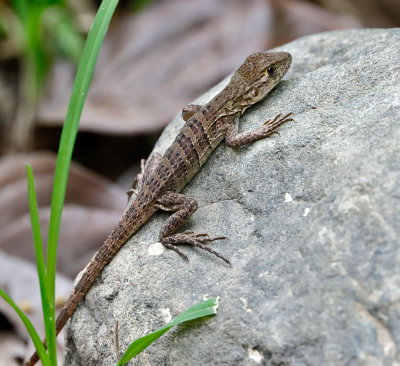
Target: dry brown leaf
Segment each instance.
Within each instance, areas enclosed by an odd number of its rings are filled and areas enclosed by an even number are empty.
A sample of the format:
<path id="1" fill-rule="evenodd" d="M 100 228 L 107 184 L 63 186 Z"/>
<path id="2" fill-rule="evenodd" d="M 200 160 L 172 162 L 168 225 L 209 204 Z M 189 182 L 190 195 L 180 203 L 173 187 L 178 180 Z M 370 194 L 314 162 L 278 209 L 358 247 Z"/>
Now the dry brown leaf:
<path id="1" fill-rule="evenodd" d="M 58 250 L 57 268 L 59 272 L 64 274 L 72 278 L 87 264 L 93 255 L 100 247 L 109 233 L 117 223 L 122 211 L 107 210 L 82 206 L 70 205 L 66 205 L 63 211 Z M 3 252 L 34 262 L 35 258 L 29 213 L 17 218 L 11 223 L 1 229 L 0 247 Z M 49 208 L 44 208 L 39 210 L 40 217 L 44 217 L 40 222 L 43 237 L 47 233 L 49 221 Z"/>
<path id="2" fill-rule="evenodd" d="M 159 130 L 185 105 L 238 66 L 249 53 L 268 47 L 271 30 L 271 10 L 268 2 L 263 0 L 230 1 L 224 0 L 172 0 L 159 3 L 136 16 L 121 17 L 113 23 L 102 47 L 81 120 L 81 129 L 112 133 L 140 133 Z M 41 125 L 59 125 L 65 115 L 73 76 L 66 66 L 58 64 L 39 109 L 39 120 Z"/>
<path id="3" fill-rule="evenodd" d="M 19 196 L 27 192 L 26 170 L 25 165 L 27 163 L 31 165 L 35 175 L 35 180 L 39 206 L 50 204 L 51 190 L 56 161 L 56 155 L 48 152 L 35 152 L 37 153 L 16 155 L 0 159 L 0 195 L 5 189 L 10 189 L 10 194 L 14 194 L 11 186 L 22 185 L 18 190 Z M 105 178 L 87 169 L 76 163 L 72 162 L 70 171 L 66 199 L 66 203 L 75 203 L 79 202 L 88 206 L 118 210 L 124 207 L 124 199 L 120 198 L 122 189 Z M 22 199 L 28 208 L 26 194 Z M 21 191 L 23 190 L 22 184 L 25 186 L 25 192 Z M 2 207 L 2 201 L 0 198 L 0 207 Z"/>
<path id="4" fill-rule="evenodd" d="M 9 130 L 12 119 L 16 105 L 16 97 L 13 89 L 10 83 L 9 77 L 7 77 L 7 73 L 1 70 L 0 71 L 0 154 L 7 150 L 8 146 L 8 139 L 5 137 Z M 1 54 L 1 48 L 0 51 Z"/>
<path id="5" fill-rule="evenodd" d="M 100 176 L 76 164 L 72 164 L 69 179 L 66 199 L 60 233 L 58 264 L 59 271 L 73 277 L 88 261 L 96 249 L 100 247 L 105 238 L 116 224 L 126 205 L 127 199 L 124 190 Z M 49 209 L 55 163 L 55 155 L 47 153 L 37 153 L 30 155 L 15 156 L 0 160 L 0 211 L 4 214 L 0 215 L 0 249 L 5 252 L 31 261 L 35 260 L 28 205 L 25 163 L 29 162 L 33 167 L 39 206 L 40 221 L 44 243 L 47 235 L 49 216 Z"/>
<path id="6" fill-rule="evenodd" d="M 346 14 L 358 19 L 367 27 L 395 27 L 400 25 L 400 0 L 318 0 L 314 0 L 314 2 L 318 3 L 325 7 L 329 11 L 339 14 Z"/>
<path id="7" fill-rule="evenodd" d="M 6 290 L 6 291 L 19 306 L 29 306 L 31 310 L 28 316 L 38 333 L 43 336 L 44 332 L 43 320 L 41 306 L 41 300 L 36 268 L 33 264 L 17 258 L 0 253 L 0 287 Z M 23 349 L 20 349 L 18 340 L 28 340 L 28 335 L 23 324 L 12 308 L 2 299 L 0 299 L 0 312 L 13 327 L 18 338 L 17 341 L 8 328 L 7 337 L 0 339 L 0 365 L 5 357 L 10 357 L 19 356 L 22 351 L 25 359 L 33 350 L 33 345 L 31 344 Z M 56 274 L 56 297 L 67 297 L 72 288 L 73 282 L 62 275 Z M 11 343 L 15 343 L 18 349 L 14 349 L 11 353 L 5 354 L 1 351 L 1 347 Z M 61 349 L 63 342 L 63 333 L 58 339 L 58 348 Z M 58 355 L 62 355 L 61 351 Z"/>
<path id="8" fill-rule="evenodd" d="M 276 13 L 274 31 L 274 35 L 275 45 L 286 43 L 294 39 L 310 34 L 338 29 L 345 29 L 358 28 L 362 27 L 362 23 L 354 17 L 349 16 L 339 15 L 327 10 L 322 7 L 305 1 L 297 0 L 272 0 Z"/>
<path id="9" fill-rule="evenodd" d="M 81 129 L 107 133 L 123 134 L 128 133 L 147 133 L 161 129 L 184 106 L 236 68 L 252 52 L 266 49 L 306 34 L 327 30 L 359 27 L 360 23 L 354 19 L 329 12 L 319 6 L 297 0 L 235 0 L 171 0 L 158 3 L 136 16 L 131 15 L 115 19 L 102 47 L 82 117 Z M 70 66 L 60 63 L 55 67 L 46 95 L 41 102 L 38 114 L 40 124 L 46 126 L 59 125 L 65 114 L 73 77 Z"/>
<path id="10" fill-rule="evenodd" d="M 26 353 L 26 343 L 21 338 L 16 336 L 12 331 L 4 331 L 0 330 L 0 366 L 20 366 L 21 362 L 24 358 Z"/>

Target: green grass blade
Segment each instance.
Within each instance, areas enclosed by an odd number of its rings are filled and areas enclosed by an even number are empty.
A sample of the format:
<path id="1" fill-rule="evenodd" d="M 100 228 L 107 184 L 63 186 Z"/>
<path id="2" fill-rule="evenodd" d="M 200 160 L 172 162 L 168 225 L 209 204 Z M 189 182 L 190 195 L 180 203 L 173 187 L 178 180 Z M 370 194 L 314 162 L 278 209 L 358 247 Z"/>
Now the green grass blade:
<path id="1" fill-rule="evenodd" d="M 138 354 L 153 342 L 160 337 L 170 329 L 174 326 L 184 322 L 207 316 L 214 315 L 217 313 L 218 303 L 219 298 L 215 297 L 198 303 L 185 311 L 173 319 L 173 320 L 162 327 L 151 333 L 134 341 L 128 348 L 119 361 L 118 360 L 117 366 L 121 366 L 125 364 Z"/>
<path id="2" fill-rule="evenodd" d="M 51 366 L 50 359 L 42 343 L 40 338 L 32 324 L 25 314 L 22 311 L 14 302 L 3 289 L 0 288 L 0 296 L 14 309 L 21 319 L 27 330 L 32 340 L 40 358 L 44 366 Z"/>
<path id="3" fill-rule="evenodd" d="M 51 331 L 52 327 L 51 322 L 55 323 L 55 319 L 51 317 L 49 310 L 49 303 L 46 278 L 45 262 L 44 259 L 42 237 L 41 237 L 39 217 L 37 201 L 35 189 L 34 178 L 32 169 L 30 165 L 27 165 L 28 194 L 31 223 L 36 259 L 42 304 L 43 317 L 44 321 L 46 338 L 48 340 L 51 336 Z"/>
<path id="4" fill-rule="evenodd" d="M 23 22 L 25 22 L 29 15 L 29 3 L 25 0 L 13 0 L 12 3 L 17 13 Z"/>
<path id="5" fill-rule="evenodd" d="M 55 302 L 55 273 L 57 246 L 59 234 L 62 211 L 65 197 L 68 175 L 72 153 L 78 129 L 81 114 L 89 85 L 93 72 L 98 53 L 106 32 L 113 13 L 119 0 L 103 0 L 97 13 L 90 31 L 87 38 L 77 72 L 62 133 L 57 160 L 51 204 L 51 211 L 49 227 L 47 264 L 47 287 L 49 291 L 50 309 L 51 317 L 55 318 L 54 300 Z M 49 352 L 51 347 L 55 350 L 55 343 L 48 344 Z M 55 340 L 55 326 L 52 331 Z M 51 360 L 56 366 L 56 358 Z"/>

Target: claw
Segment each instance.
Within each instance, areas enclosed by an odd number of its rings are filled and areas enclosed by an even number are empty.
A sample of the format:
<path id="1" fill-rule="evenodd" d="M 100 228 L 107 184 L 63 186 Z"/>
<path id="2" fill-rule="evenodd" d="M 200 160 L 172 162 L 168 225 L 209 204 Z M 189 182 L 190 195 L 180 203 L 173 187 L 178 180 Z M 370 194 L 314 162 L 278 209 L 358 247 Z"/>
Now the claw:
<path id="1" fill-rule="evenodd" d="M 131 196 L 133 194 L 137 194 L 138 192 L 136 189 L 132 188 L 130 189 L 125 193 L 129 196 Z"/>
<path id="2" fill-rule="evenodd" d="M 176 234 L 162 238 L 161 243 L 166 247 L 175 251 L 187 260 L 187 256 L 181 251 L 177 247 L 176 245 L 185 244 L 195 246 L 207 251 L 211 253 L 220 258 L 230 265 L 231 265 L 230 261 L 218 252 L 204 244 L 213 241 L 227 239 L 226 237 L 222 236 L 210 238 L 207 234 L 199 234 L 195 235 L 194 233 L 189 231 L 185 231 L 184 233 Z"/>
<path id="3" fill-rule="evenodd" d="M 126 193 L 128 197 L 128 203 L 134 193 L 137 197 L 138 193 L 138 190 L 137 190 L 133 188 L 129 189 Z"/>
<path id="4" fill-rule="evenodd" d="M 205 233 L 199 233 L 201 234 L 192 235 L 196 238 L 203 237 L 207 237 L 208 239 L 209 235 Z"/>
<path id="5" fill-rule="evenodd" d="M 206 246 L 199 242 L 197 242 L 193 244 L 193 245 L 209 252 L 213 254 L 223 260 L 228 264 L 231 266 L 231 265 L 230 261 L 218 252 L 211 248 Z"/>
<path id="6" fill-rule="evenodd" d="M 188 257 L 179 249 L 174 245 L 172 244 L 163 242 L 162 244 L 166 247 L 173 250 L 179 254 L 181 256 L 187 261 L 189 261 Z"/>
<path id="7" fill-rule="evenodd" d="M 274 117 L 273 122 L 275 122 L 280 119 L 280 118 L 282 115 L 280 112 L 278 115 Z"/>
<path id="8" fill-rule="evenodd" d="M 219 240 L 224 240 L 228 238 L 226 237 L 221 236 L 219 237 L 210 238 L 198 239 L 202 242 L 209 242 Z"/>
<path id="9" fill-rule="evenodd" d="M 141 172 L 142 174 L 146 171 L 145 170 L 146 159 L 141 159 Z"/>

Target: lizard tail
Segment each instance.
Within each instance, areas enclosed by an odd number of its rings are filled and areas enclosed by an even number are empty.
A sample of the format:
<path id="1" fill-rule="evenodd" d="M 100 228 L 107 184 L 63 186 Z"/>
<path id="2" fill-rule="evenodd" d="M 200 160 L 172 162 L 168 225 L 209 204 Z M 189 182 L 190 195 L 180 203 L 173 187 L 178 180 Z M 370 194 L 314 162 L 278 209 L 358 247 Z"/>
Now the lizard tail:
<path id="1" fill-rule="evenodd" d="M 110 261 L 116 253 L 135 232 L 148 220 L 147 216 L 151 216 L 153 212 L 148 215 L 143 215 L 139 216 L 136 212 L 141 211 L 134 203 L 129 209 L 98 251 L 87 266 L 84 272 L 69 297 L 56 320 L 56 334 L 57 336 L 68 320 L 75 311 L 79 303 L 91 287 L 94 281 L 104 268 Z M 39 359 L 36 351 L 24 364 L 24 366 L 34 366 Z M 45 348 L 47 343 L 43 341 Z"/>

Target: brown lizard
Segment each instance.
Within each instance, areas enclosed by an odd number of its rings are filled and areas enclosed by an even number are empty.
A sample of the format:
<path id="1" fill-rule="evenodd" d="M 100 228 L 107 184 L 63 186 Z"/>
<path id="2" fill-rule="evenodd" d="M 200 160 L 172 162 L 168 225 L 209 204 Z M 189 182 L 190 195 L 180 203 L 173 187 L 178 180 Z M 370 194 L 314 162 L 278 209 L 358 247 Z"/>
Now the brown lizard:
<path id="1" fill-rule="evenodd" d="M 275 53 L 255 53 L 250 55 L 234 74 L 226 87 L 208 103 L 204 105 L 189 105 L 182 110 L 182 116 L 186 122 L 171 145 L 163 156 L 157 153 L 153 154 L 137 178 L 136 197 L 112 232 L 87 267 L 56 320 L 57 335 L 74 312 L 81 299 L 85 296 L 96 278 L 128 239 L 158 210 L 174 212 L 165 223 L 160 232 L 160 240 L 163 245 L 179 253 L 184 259 L 188 257 L 176 246 L 186 244 L 201 248 L 215 255 L 230 264 L 229 260 L 204 243 L 226 238 L 222 237 L 209 238 L 206 234 L 195 234 L 191 232 L 175 233 L 193 214 L 197 208 L 196 200 L 179 193 L 198 171 L 216 147 L 225 139 L 226 145 L 230 147 L 238 147 L 268 137 L 283 123 L 291 120 L 291 113 L 284 115 L 279 114 L 273 119 L 266 121 L 263 126 L 248 132 L 238 133 L 239 118 L 247 108 L 263 99 L 279 82 L 287 72 L 291 64 L 291 54 L 284 52 Z M 31 366 L 37 362 L 38 358 L 36 352 L 24 365 Z"/>

